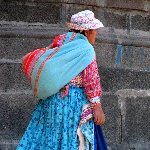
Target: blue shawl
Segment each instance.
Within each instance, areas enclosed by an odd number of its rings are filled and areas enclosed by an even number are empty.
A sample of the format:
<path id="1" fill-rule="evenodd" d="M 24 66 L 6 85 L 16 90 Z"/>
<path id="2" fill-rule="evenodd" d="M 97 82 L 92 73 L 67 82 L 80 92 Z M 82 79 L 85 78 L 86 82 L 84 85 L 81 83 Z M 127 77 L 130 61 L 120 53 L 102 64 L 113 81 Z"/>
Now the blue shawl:
<path id="1" fill-rule="evenodd" d="M 95 53 L 93 46 L 89 43 L 87 38 L 84 35 L 77 33 L 75 38 L 74 38 L 72 42 L 68 42 L 73 33 L 72 32 L 68 32 L 66 39 L 63 45 L 54 55 L 54 56 L 46 61 L 39 75 L 38 74 L 39 77 L 37 85 L 37 95 L 34 95 L 41 99 L 45 99 L 50 96 L 56 93 L 76 76 L 86 68 L 92 61 L 94 59 Z M 35 66 L 32 74 L 31 81 L 33 92 L 35 89 L 35 82 L 38 71 L 41 65 L 46 59 L 55 49 L 54 48 L 46 51 L 39 59 Z"/>

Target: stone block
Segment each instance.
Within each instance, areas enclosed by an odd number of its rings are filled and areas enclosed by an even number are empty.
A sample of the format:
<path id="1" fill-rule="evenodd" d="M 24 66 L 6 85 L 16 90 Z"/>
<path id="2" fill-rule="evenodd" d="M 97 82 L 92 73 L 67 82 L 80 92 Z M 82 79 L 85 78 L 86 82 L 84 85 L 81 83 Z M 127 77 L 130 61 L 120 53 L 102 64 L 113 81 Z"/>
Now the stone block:
<path id="1" fill-rule="evenodd" d="M 5 140 L 5 142 L 0 142 L 0 150 L 16 150 L 17 143 L 15 142 L 17 141 L 9 140 Z"/>
<path id="2" fill-rule="evenodd" d="M 150 75 L 149 71 L 136 71 L 123 68 L 106 68 L 100 65 L 99 70 L 101 77 L 101 83 L 104 91 L 114 92 L 121 89 L 150 89 Z"/>
<path id="3" fill-rule="evenodd" d="M 125 46 L 124 46 L 122 52 L 122 56 L 121 65 L 125 67 L 134 68 L 136 68 L 140 70 L 141 69 L 150 70 L 150 48 L 142 47 Z"/>
<path id="4" fill-rule="evenodd" d="M 62 14 L 64 12 L 66 15 L 63 21 L 65 24 L 65 22 L 69 22 L 72 15 L 81 11 L 85 10 L 89 9 L 87 10 L 92 10 L 93 12 L 93 7 L 92 6 L 84 5 L 80 5 L 76 3 L 77 4 L 64 4 L 62 5 L 64 9 L 62 10 Z"/>
<path id="5" fill-rule="evenodd" d="M 106 42 L 101 42 L 97 41 L 95 45 L 94 45 L 96 53 L 98 65 L 100 66 L 102 65 L 106 67 L 113 67 L 115 66 L 139 70 L 150 70 L 150 48 L 144 47 L 128 46 L 117 44 L 110 44 Z M 121 54 L 119 55 L 120 48 L 119 48 L 121 45 Z"/>
<path id="6" fill-rule="evenodd" d="M 133 15 L 135 16 L 131 16 L 131 29 L 137 30 L 150 31 L 150 15 L 140 16 L 142 15 Z"/>
<path id="7" fill-rule="evenodd" d="M 31 117 L 31 113 L 32 113 L 36 103 L 37 103 L 37 101 L 29 92 L 25 91 L 21 93 L 14 92 L 2 93 L 0 93 L 0 123 L 1 121 L 0 128 L 0 142 L 4 142 L 8 140 L 16 140 L 20 139 L 28 124 Z"/>
<path id="8" fill-rule="evenodd" d="M 39 4 L 34 4 L 28 5 L 12 2 L 14 3 L 1 3 L 0 8 L 0 20 L 10 21 L 14 21 L 33 22 L 39 22 L 55 24 L 59 22 L 61 6 L 62 5 L 50 3 L 46 4 L 44 3 L 37 5 Z"/>
<path id="9" fill-rule="evenodd" d="M 150 97 L 144 97 L 146 98 L 141 97 L 135 98 L 131 97 L 133 98 L 126 98 L 126 113 L 124 117 L 123 128 L 123 141 L 129 143 L 133 142 L 133 143 L 137 142 L 146 143 L 150 142 L 150 130 L 149 132 L 150 118 L 149 120 L 150 116 Z"/>
<path id="10" fill-rule="evenodd" d="M 14 60 L 16 59 L 20 59 L 29 52 L 30 52 L 38 48 L 45 47 L 49 45 L 52 41 L 52 39 L 46 39 L 32 38 L 28 37 L 30 38 L 23 38 L 25 37 L 19 38 L 16 37 L 12 38 L 0 38 L 1 48 L 0 46 L 0 50 L 1 56 L 0 54 L 0 59 L 10 59 Z"/>
<path id="11" fill-rule="evenodd" d="M 15 92 L 16 91 L 20 91 L 27 90 L 31 89 L 31 86 L 28 80 L 26 79 L 22 69 L 22 65 L 20 64 L 14 63 L 10 63 L 6 64 L 2 63 L 1 65 L 0 63 L 0 86 L 1 84 L 0 89 L 0 91 L 4 92 L 9 91 L 10 91 L 10 90 Z"/>
<path id="12" fill-rule="evenodd" d="M 110 11 L 106 9 L 102 8 L 95 8 L 94 10 L 96 18 L 97 18 L 105 25 L 103 26 L 112 28 L 121 29 L 127 29 L 128 27 L 128 23 L 127 25 L 128 19 L 129 19 L 127 14 L 118 12 L 117 13 L 113 10 Z"/>
<path id="13" fill-rule="evenodd" d="M 116 59 L 117 47 L 115 44 L 101 43 L 98 42 L 94 45 L 95 49 L 96 55 L 98 66 L 101 66 L 102 65 L 106 67 L 113 67 L 115 63 Z"/>
<path id="14" fill-rule="evenodd" d="M 106 122 L 103 127 L 104 131 L 104 134 L 106 138 L 106 143 L 107 141 L 108 145 L 111 145 L 115 143 L 115 144 L 119 144 L 121 141 L 121 111 L 119 107 L 118 100 L 118 99 L 117 95 L 110 94 L 106 93 L 108 94 L 104 94 L 102 98 L 102 107 L 103 107 L 106 118 Z"/>
<path id="15" fill-rule="evenodd" d="M 149 7 L 147 6 L 148 4 L 146 0 L 129 0 L 131 1 L 125 0 L 114 0 L 116 1 L 112 0 L 106 0 L 105 2 L 105 6 L 110 7 L 118 8 L 127 9 L 140 10 L 149 11 Z"/>
<path id="16" fill-rule="evenodd" d="M 38 3 L 61 3 L 76 4 L 86 5 L 89 4 L 87 5 L 100 6 L 104 6 L 105 2 L 105 0 L 9 0 L 9 3 L 13 3 L 11 2 L 15 3 L 28 4 L 32 5 L 30 4 L 34 4 L 36 5 Z M 4 2 L 5 1 L 1 0 L 0 2 Z"/>
<path id="17" fill-rule="evenodd" d="M 149 131 L 150 117 L 150 90 L 134 90 L 130 89 L 128 90 L 123 90 L 119 91 L 116 93 L 119 97 L 119 102 L 121 106 L 122 118 L 122 143 L 127 144 L 128 144 L 129 147 L 133 147 L 137 150 L 149 150 L 150 142 L 150 129 Z"/>

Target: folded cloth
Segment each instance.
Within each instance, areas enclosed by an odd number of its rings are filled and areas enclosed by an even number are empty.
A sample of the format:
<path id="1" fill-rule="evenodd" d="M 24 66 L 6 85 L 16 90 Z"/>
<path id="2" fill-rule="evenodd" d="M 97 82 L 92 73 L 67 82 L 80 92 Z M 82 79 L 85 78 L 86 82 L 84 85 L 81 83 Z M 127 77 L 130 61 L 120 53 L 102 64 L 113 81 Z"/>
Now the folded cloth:
<path id="1" fill-rule="evenodd" d="M 91 63 L 95 56 L 95 52 L 93 46 L 89 43 L 87 38 L 83 35 L 79 33 L 77 33 L 74 38 L 73 36 L 74 32 L 68 32 L 66 39 L 63 45 L 60 47 L 53 48 L 42 52 L 34 64 L 34 66 L 31 73 L 30 72 L 31 77 L 31 81 L 32 89 L 34 93 L 34 95 L 41 99 L 45 99 L 50 96 L 57 93 L 63 87 L 71 80 L 76 76 L 82 71 Z M 72 39 L 71 43 L 70 39 Z M 53 56 L 51 55 L 55 53 Z M 36 54 L 35 57 L 37 56 Z"/>

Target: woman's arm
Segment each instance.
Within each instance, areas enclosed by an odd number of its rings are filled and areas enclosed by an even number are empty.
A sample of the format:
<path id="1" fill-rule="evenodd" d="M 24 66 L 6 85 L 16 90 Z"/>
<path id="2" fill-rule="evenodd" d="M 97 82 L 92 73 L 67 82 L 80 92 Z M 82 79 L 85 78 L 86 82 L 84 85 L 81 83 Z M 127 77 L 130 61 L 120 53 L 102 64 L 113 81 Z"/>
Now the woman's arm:
<path id="1" fill-rule="evenodd" d="M 100 101 L 102 94 L 102 90 L 100 82 L 100 78 L 97 65 L 96 59 L 95 57 L 93 61 L 90 65 L 89 64 L 86 68 L 82 73 L 83 82 L 84 90 L 88 100 L 89 100 L 92 106 L 93 106 L 94 120 L 95 123 L 100 125 L 104 124 L 105 120 L 105 116 L 102 109 Z"/>

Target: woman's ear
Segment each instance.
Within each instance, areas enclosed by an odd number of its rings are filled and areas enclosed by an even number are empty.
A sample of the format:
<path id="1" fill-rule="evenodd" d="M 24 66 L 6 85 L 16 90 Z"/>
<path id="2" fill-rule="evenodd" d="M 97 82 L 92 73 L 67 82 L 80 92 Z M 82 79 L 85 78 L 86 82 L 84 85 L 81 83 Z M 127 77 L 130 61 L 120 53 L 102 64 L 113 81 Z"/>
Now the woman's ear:
<path id="1" fill-rule="evenodd" d="M 85 30 L 85 35 L 87 38 L 89 34 L 89 30 Z"/>

